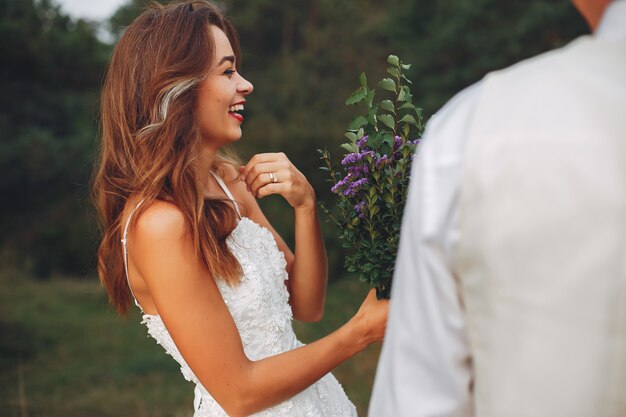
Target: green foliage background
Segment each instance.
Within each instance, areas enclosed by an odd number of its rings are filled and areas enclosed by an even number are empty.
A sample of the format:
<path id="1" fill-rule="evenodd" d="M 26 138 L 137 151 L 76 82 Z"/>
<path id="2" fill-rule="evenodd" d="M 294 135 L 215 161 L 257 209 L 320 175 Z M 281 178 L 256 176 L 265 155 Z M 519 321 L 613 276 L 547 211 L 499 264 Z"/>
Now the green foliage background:
<path id="1" fill-rule="evenodd" d="M 344 105 L 345 98 L 357 87 L 357 75 L 364 70 L 375 80 L 384 76 L 387 55 L 393 52 L 414 65 L 408 75 L 414 81 L 413 92 L 417 104 L 424 108 L 427 118 L 457 91 L 481 78 L 485 73 L 566 43 L 587 29 L 568 1 L 540 0 L 502 2 L 495 0 L 376 0 L 289 0 L 224 0 L 219 2 L 240 32 L 244 53 L 243 72 L 256 86 L 248 102 L 244 136 L 237 148 L 245 160 L 256 152 L 283 151 L 307 174 L 322 200 L 332 198 L 317 167 L 316 148 L 338 149 L 343 133 L 355 110 Z M 98 235 L 88 195 L 90 174 L 97 141 L 98 93 L 111 46 L 97 40 L 97 24 L 64 16 L 52 0 L 0 0 L 0 92 L 0 199 L 0 265 L 18 267 L 45 279 L 55 274 L 87 275 L 93 272 Z M 292 242 L 290 209 L 278 198 L 270 198 L 262 204 L 287 240 Z M 134 0 L 117 11 L 101 28 L 110 28 L 116 36 L 141 10 L 146 0 Z M 333 276 L 341 275 L 343 255 L 336 241 L 336 231 L 326 227 Z"/>
<path id="2" fill-rule="evenodd" d="M 384 77 L 387 55 L 394 53 L 413 65 L 408 75 L 413 81 L 414 102 L 424 108 L 426 119 L 457 91 L 481 79 L 489 71 L 502 68 L 520 60 L 561 45 L 588 31 L 568 0 L 435 0 L 253 0 L 222 0 L 218 2 L 240 31 L 244 55 L 243 74 L 255 84 L 255 92 L 248 100 L 244 136 L 237 147 L 244 160 L 257 152 L 284 151 L 308 177 L 322 200 L 332 199 L 315 149 L 326 147 L 336 155 L 345 129 L 357 110 L 344 106 L 345 97 L 357 87 L 357 75 L 364 70 L 373 80 Z M 84 278 L 81 282 L 95 282 L 94 266 L 98 232 L 89 198 L 89 183 L 97 142 L 99 89 L 112 45 L 98 39 L 97 32 L 109 29 L 116 37 L 140 11 L 145 0 L 133 0 L 104 23 L 72 19 L 62 13 L 53 0 L 0 0 L 0 202 L 0 272 L 12 271 L 10 276 L 31 276 L 52 282 L 59 276 Z M 14 342 L 34 328 L 30 320 L 19 321 L 10 311 L 38 297 L 23 296 L 18 304 L 0 303 L 0 358 L 23 357 L 25 362 L 44 354 L 49 345 L 27 346 Z M 292 242 L 292 212 L 280 198 L 271 197 L 261 202 L 268 216 L 288 242 Z M 331 223 L 324 224 L 333 280 L 343 275 L 343 253 Z M 11 299 L 12 280 L 0 280 L 6 300 Z M 22 290 L 34 294 L 40 286 L 27 284 Z M 355 309 L 360 300 L 356 297 L 349 301 Z M 69 311 L 67 315 L 80 317 L 81 311 Z M 55 383 L 52 376 L 46 389 L 51 390 Z"/>

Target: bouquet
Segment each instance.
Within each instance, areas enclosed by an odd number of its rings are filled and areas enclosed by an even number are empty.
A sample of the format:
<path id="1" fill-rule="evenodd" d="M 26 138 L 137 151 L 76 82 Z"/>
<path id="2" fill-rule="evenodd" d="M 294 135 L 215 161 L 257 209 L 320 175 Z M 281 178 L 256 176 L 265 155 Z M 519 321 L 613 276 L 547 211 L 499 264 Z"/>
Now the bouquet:
<path id="1" fill-rule="evenodd" d="M 329 152 L 325 149 L 318 151 L 324 164 L 321 168 L 329 173 L 332 192 L 337 195 L 335 217 L 326 207 L 322 207 L 338 227 L 343 247 L 349 250 L 344 262 L 347 270 L 357 274 L 358 278 L 376 289 L 377 298 L 389 298 L 392 278 L 399 239 L 402 215 L 407 195 L 413 154 L 423 131 L 422 109 L 415 106 L 410 90 L 411 82 L 404 73 L 410 68 L 410 64 L 404 64 L 396 55 L 390 55 L 387 60 L 389 66 L 386 70 L 391 77 L 382 79 L 378 84 L 390 97 L 374 104 L 376 89 L 370 89 L 364 72 L 360 76 L 360 87 L 346 99 L 346 105 L 365 104 L 364 114 L 356 117 L 350 124 L 345 134 L 347 141 L 340 146 L 346 151 L 339 165 L 333 166 Z"/>

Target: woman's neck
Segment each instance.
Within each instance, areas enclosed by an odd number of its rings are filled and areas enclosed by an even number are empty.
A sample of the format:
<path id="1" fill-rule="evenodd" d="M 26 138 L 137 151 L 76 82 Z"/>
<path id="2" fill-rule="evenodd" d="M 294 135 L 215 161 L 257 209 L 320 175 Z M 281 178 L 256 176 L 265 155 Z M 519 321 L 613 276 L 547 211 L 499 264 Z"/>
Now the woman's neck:
<path id="1" fill-rule="evenodd" d="M 210 171 L 212 170 L 216 155 L 217 150 L 213 148 L 207 146 L 203 146 L 200 151 L 197 168 L 198 168 L 199 182 L 202 188 L 205 192 L 209 189 L 210 177 Z"/>

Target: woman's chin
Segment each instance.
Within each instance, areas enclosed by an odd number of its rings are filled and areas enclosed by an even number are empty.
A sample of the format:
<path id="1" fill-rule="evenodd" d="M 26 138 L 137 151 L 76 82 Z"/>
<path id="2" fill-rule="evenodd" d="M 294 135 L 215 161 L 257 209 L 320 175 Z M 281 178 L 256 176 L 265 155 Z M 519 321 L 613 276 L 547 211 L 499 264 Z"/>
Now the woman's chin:
<path id="1" fill-rule="evenodd" d="M 212 146 L 217 148 L 229 145 L 234 143 L 240 140 L 242 136 L 242 132 L 240 128 L 231 132 L 218 138 L 218 137 L 207 138 L 205 135 L 204 139 L 204 143 Z"/>
<path id="2" fill-rule="evenodd" d="M 242 136 L 242 132 L 240 128 L 239 131 L 236 133 L 235 133 L 228 138 L 228 142 L 232 142 L 232 143 L 236 142 L 240 140 Z"/>

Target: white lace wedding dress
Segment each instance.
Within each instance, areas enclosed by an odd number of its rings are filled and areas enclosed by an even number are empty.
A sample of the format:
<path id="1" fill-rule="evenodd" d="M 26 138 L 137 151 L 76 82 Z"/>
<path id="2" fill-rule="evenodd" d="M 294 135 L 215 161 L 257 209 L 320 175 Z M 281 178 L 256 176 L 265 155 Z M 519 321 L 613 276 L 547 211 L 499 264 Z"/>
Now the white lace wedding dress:
<path id="1" fill-rule="evenodd" d="M 243 277 L 239 284 L 232 287 L 221 280 L 216 280 L 220 292 L 233 318 L 242 340 L 245 353 L 250 360 L 258 360 L 302 346 L 297 339 L 292 327 L 292 312 L 288 301 L 289 295 L 284 282 L 288 277 L 283 253 L 279 251 L 271 232 L 248 218 L 242 217 L 237 209 L 240 219 L 237 225 L 227 240 L 227 245 L 243 268 Z M 329 373 L 304 391 L 281 403 L 253 415 L 260 417 L 339 417 L 356 416 L 356 410 L 333 375 Z M 142 323 L 146 325 L 149 333 L 179 365 L 184 378 L 195 384 L 194 417 L 227 417 L 226 413 L 207 391 L 184 360 L 159 315 L 144 314 Z M 126 237 L 130 220 L 140 202 L 130 214 L 125 227 L 122 241 L 126 271 L 128 277 Z M 235 205 L 233 197 L 221 179 L 215 175 L 218 182 Z M 210 337 L 210 335 L 200 335 L 197 337 Z M 135 304 L 141 308 L 135 297 Z"/>

